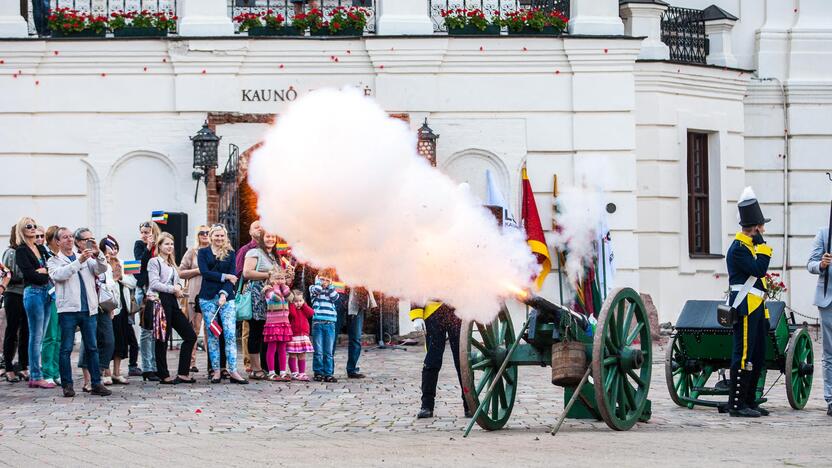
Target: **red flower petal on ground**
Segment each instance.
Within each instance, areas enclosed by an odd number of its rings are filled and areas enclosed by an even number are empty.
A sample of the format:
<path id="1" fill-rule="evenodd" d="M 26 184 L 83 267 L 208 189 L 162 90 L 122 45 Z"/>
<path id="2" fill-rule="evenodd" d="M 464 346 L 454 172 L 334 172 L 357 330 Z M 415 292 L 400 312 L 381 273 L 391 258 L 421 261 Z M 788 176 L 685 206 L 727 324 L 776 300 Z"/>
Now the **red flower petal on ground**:
<path id="1" fill-rule="evenodd" d="M 198 408 L 195 410 L 195 414 L 202 414 L 202 410 Z"/>
<path id="2" fill-rule="evenodd" d="M 144 67 L 143 70 L 145 72 L 147 72 L 147 67 Z"/>

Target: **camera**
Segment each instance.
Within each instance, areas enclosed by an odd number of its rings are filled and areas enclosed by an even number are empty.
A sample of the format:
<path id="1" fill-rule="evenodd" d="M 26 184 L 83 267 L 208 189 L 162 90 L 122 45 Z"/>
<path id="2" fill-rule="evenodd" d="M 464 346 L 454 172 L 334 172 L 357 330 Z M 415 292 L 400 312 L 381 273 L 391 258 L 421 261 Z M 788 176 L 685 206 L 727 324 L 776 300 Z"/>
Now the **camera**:
<path id="1" fill-rule="evenodd" d="M 86 243 L 86 248 L 91 250 L 94 249 L 95 242 L 92 240 L 87 240 Z"/>

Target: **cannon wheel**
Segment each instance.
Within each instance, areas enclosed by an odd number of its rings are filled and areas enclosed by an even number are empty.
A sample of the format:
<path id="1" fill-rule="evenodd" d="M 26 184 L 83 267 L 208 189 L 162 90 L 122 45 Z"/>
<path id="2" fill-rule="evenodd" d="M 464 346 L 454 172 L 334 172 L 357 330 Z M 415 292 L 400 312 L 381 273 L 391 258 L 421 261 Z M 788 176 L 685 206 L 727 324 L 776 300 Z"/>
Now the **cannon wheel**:
<path id="1" fill-rule="evenodd" d="M 652 368 L 652 353 L 649 321 L 646 310 L 637 292 L 630 288 L 617 288 L 608 295 L 599 314 L 593 344 L 592 372 L 596 401 L 600 414 L 609 427 L 615 430 L 628 430 L 639 420 L 647 402 Z"/>
<path id="2" fill-rule="evenodd" d="M 787 398 L 792 408 L 798 410 L 804 408 L 808 400 L 812 385 L 813 373 L 804 371 L 807 366 L 812 366 L 814 362 L 813 357 L 813 351 L 811 339 L 806 328 L 799 328 L 793 334 L 788 343 L 788 350 L 786 360 L 786 375 L 789 380 L 786 384 Z"/>
<path id="3" fill-rule="evenodd" d="M 504 305 L 497 316 L 491 323 L 484 325 L 474 321 L 462 321 L 460 341 L 460 357 L 461 377 L 464 397 L 470 411 L 475 412 L 481 401 L 480 396 L 485 394 L 495 377 L 508 350 L 516 339 L 514 328 L 508 311 Z M 516 394 L 518 369 L 516 364 L 508 364 L 489 398 L 489 402 L 475 422 L 485 430 L 497 430 L 505 425 L 511 414 Z"/>
<path id="4" fill-rule="evenodd" d="M 681 400 L 683 397 L 688 398 L 692 398 L 692 388 L 704 385 L 707 379 L 703 370 L 700 370 L 693 373 L 689 372 L 685 369 L 685 356 L 683 352 L 677 335 L 673 337 L 667 347 L 665 362 L 665 374 L 668 391 L 673 402 L 682 407 L 693 408 L 693 403 Z"/>

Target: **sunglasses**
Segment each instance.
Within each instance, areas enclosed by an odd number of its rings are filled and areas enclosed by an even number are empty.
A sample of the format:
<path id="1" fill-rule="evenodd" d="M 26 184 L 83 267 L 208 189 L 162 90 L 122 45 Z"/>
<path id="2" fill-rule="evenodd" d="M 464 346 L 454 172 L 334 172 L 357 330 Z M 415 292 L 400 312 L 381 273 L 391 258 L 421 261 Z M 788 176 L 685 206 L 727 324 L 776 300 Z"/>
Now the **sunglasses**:
<path id="1" fill-rule="evenodd" d="M 45 238 L 45 235 L 35 235 L 35 238 L 40 239 Z"/>
<path id="2" fill-rule="evenodd" d="M 24 227 L 27 229 L 34 229 L 38 228 L 38 225 L 36 224 L 26 224 Z"/>
<path id="3" fill-rule="evenodd" d="M 198 234 L 200 236 L 207 235 L 210 233 L 207 231 L 199 231 Z"/>

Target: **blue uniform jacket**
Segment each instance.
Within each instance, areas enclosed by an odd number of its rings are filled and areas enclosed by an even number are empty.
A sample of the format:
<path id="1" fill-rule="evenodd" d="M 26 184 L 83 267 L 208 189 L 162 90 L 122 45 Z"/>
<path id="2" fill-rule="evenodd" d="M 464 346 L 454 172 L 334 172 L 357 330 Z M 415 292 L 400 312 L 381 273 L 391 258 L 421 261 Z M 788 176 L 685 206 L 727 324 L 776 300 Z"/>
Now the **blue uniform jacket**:
<path id="1" fill-rule="evenodd" d="M 772 253 L 772 248 L 765 244 L 754 246 L 750 237 L 738 232 L 727 252 L 726 259 L 730 285 L 743 285 L 750 275 L 759 278 L 753 286 L 758 290 L 764 292 L 765 288 L 764 278 L 768 269 Z M 736 310 L 742 315 L 746 315 L 757 310 L 763 304 L 764 298 L 749 293 L 748 297 L 740 303 Z M 730 291 L 729 305 L 732 305 L 739 291 Z"/>

